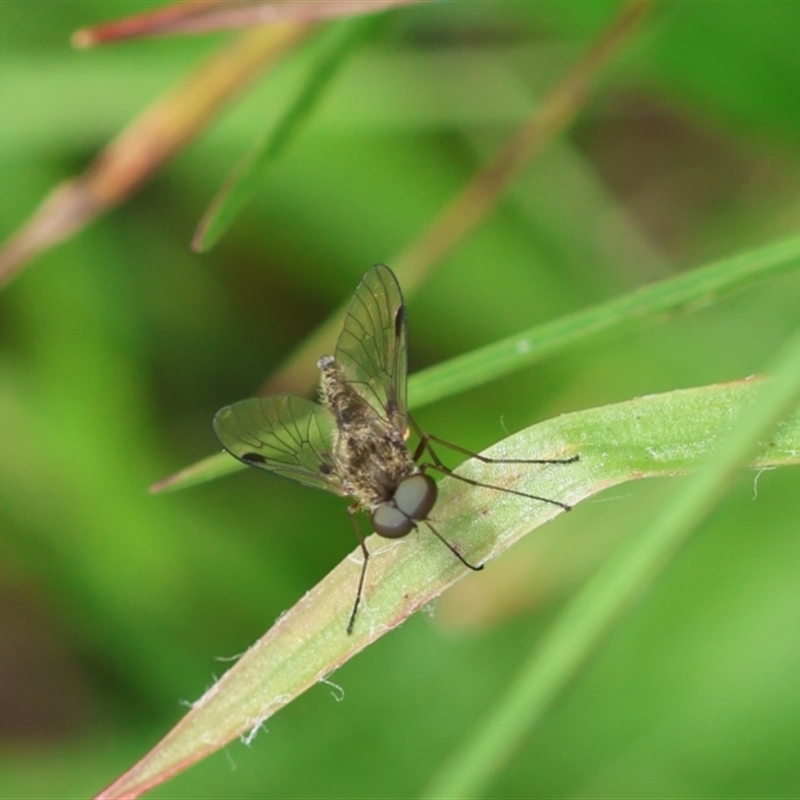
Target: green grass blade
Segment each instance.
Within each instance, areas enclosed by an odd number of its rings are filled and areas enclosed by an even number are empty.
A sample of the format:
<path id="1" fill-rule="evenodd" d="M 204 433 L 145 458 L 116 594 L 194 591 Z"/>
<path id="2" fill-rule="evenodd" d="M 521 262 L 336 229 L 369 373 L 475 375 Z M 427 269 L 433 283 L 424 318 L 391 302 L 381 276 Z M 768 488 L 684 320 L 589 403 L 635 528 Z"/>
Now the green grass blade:
<path id="1" fill-rule="evenodd" d="M 409 380 L 409 404 L 412 409 L 480 385 L 580 343 L 592 340 L 601 335 L 629 330 L 657 318 L 666 311 L 685 310 L 715 303 L 728 293 L 795 267 L 800 259 L 800 236 L 778 242 L 748 253 L 705 266 L 672 279 L 653 284 L 589 309 L 571 314 L 450 360 L 412 375 Z M 152 485 L 151 491 L 177 490 L 220 477 L 246 467 L 224 453 L 218 453 Z"/>
<path id="2" fill-rule="evenodd" d="M 158 493 L 187 488 L 245 469 L 245 465 L 223 451 L 205 458 L 154 484 L 149 487 L 150 493 Z"/>
<path id="3" fill-rule="evenodd" d="M 337 23 L 333 41 L 314 66 L 305 83 L 284 115 L 271 132 L 265 135 L 253 149 L 234 169 L 205 213 L 194 235 L 192 245 L 195 250 L 206 253 L 228 229 L 262 182 L 270 165 L 288 146 L 317 106 L 339 71 L 351 55 L 383 26 L 387 16 L 380 14 L 363 16 Z"/>
<path id="4" fill-rule="evenodd" d="M 538 722 L 609 629 L 664 568 L 672 556 L 721 497 L 734 474 L 755 452 L 760 440 L 770 436 L 785 415 L 796 408 L 800 397 L 800 333 L 796 333 L 781 351 L 768 371 L 774 377 L 754 387 L 752 403 L 737 410 L 730 433 L 705 457 L 702 468 L 691 482 L 678 487 L 652 525 L 618 551 L 581 591 L 534 650 L 517 679 L 485 725 L 427 786 L 422 797 L 477 797 L 518 746 L 521 738 Z M 630 424 L 638 426 L 639 420 L 633 415 Z M 796 451 L 791 457 L 796 464 L 798 458 Z M 683 424 L 683 419 L 670 422 Z"/>
<path id="5" fill-rule="evenodd" d="M 362 604 L 352 637 L 345 634 L 362 560 L 357 548 L 277 622 L 275 626 L 243 656 L 158 745 L 99 797 L 135 797 L 236 738 L 251 736 L 273 713 L 418 610 L 463 576 L 467 570 L 434 537 L 422 531 L 391 542 L 373 535 L 367 539 L 371 557 Z M 786 407 L 785 375 L 782 371 L 774 382 L 751 380 L 673 392 L 561 416 L 524 430 L 486 450 L 488 457 L 505 459 L 554 458 L 580 454 L 579 462 L 567 465 L 485 464 L 473 459 L 457 470 L 464 477 L 573 504 L 613 485 L 648 476 L 666 476 L 690 470 L 738 428 L 743 411 L 762 414 L 762 403 L 753 405 L 762 386 L 768 386 L 764 401 L 780 391 Z M 491 560 L 537 526 L 564 512 L 552 505 L 506 493 L 498 503 L 498 491 L 449 478 L 440 481 L 440 496 L 433 514 L 437 530 L 475 564 Z M 647 561 L 640 556 L 611 587 L 592 589 L 600 604 L 587 612 L 593 628 L 580 615 L 555 644 L 546 683 L 539 679 L 539 703 L 547 700 L 582 652 L 581 643 L 592 630 L 609 624 L 600 610 L 626 601 L 625 585 L 636 585 Z M 751 462 L 762 466 L 800 462 L 800 414 L 793 413 Z M 462 765 L 446 775 L 445 785 L 465 785 Z M 748 430 L 767 429 L 760 415 L 756 423 L 748 422 Z M 483 764 L 490 770 L 494 762 L 483 755 Z"/>
<path id="6" fill-rule="evenodd" d="M 588 309 L 570 314 L 478 349 L 415 374 L 409 382 L 409 402 L 412 407 L 418 407 L 472 388 L 515 371 L 576 344 L 595 339 L 604 334 L 625 332 L 652 320 L 667 311 L 690 310 L 717 302 L 726 294 L 762 279 L 796 267 L 800 256 L 800 237 L 793 237 L 747 253 L 713 263 L 671 279 L 652 284 Z"/>

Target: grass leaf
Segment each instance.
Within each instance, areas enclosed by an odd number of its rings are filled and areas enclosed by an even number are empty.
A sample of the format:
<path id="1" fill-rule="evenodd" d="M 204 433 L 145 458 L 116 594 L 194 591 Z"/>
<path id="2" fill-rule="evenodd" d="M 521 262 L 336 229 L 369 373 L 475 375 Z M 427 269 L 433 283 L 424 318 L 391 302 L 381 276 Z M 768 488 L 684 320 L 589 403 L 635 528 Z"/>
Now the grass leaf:
<path id="1" fill-rule="evenodd" d="M 385 23 L 386 15 L 368 16 L 341 22 L 333 42 L 319 59 L 309 75 L 305 84 L 298 92 L 289 108 L 272 131 L 263 137 L 236 167 L 226 181 L 204 215 L 193 237 L 192 246 L 196 251 L 205 252 L 212 248 L 227 230 L 263 180 L 270 165 L 286 148 L 324 96 L 325 92 L 349 57 Z"/>
<path id="2" fill-rule="evenodd" d="M 605 635 L 635 599 L 652 584 L 674 554 L 721 497 L 736 471 L 746 462 L 789 412 L 794 412 L 791 421 L 780 426 L 767 449 L 761 451 L 757 464 L 800 463 L 795 434 L 784 440 L 782 435 L 800 421 L 797 406 L 800 395 L 800 333 L 795 334 L 778 355 L 768 372 L 773 376 L 769 381 L 752 383 L 748 388 L 752 396 L 743 407 L 735 402 L 717 409 L 727 420 L 727 432 L 697 429 L 698 438 L 693 444 L 674 441 L 678 454 L 686 446 L 702 459 L 702 467 L 692 481 L 678 486 L 649 527 L 620 548 L 568 606 L 542 641 L 538 642 L 512 686 L 480 729 L 428 785 L 422 797 L 479 797 L 487 783 L 497 774 L 532 726 L 536 724 Z M 668 425 L 691 425 L 701 409 L 685 407 L 688 416 L 661 420 Z M 660 438 L 650 455 L 658 461 L 665 441 Z M 644 418 L 636 414 L 630 416 L 630 427 L 638 429 Z"/>
<path id="3" fill-rule="evenodd" d="M 800 259 L 800 237 L 793 237 L 738 256 L 713 263 L 671 279 L 653 284 L 593 307 L 535 327 L 412 375 L 409 380 L 409 404 L 414 408 L 445 398 L 524 368 L 539 360 L 581 343 L 595 340 L 598 336 L 627 331 L 658 318 L 666 312 L 682 310 L 686 311 L 713 304 L 731 292 L 795 267 Z M 151 486 L 153 492 L 185 488 L 245 468 L 225 453 L 209 457 Z"/>
<path id="4" fill-rule="evenodd" d="M 374 535 L 366 541 L 372 554 L 362 604 L 352 637 L 344 634 L 360 572 L 360 551 L 354 551 L 282 617 L 193 707 L 183 720 L 145 757 L 98 797 L 103 799 L 136 797 L 237 737 L 251 737 L 272 714 L 440 594 L 467 571 L 435 538 L 421 531 L 391 543 Z M 690 470 L 734 432 L 743 412 L 751 407 L 765 381 L 749 380 L 643 397 L 614 405 L 564 415 L 521 431 L 484 452 L 493 459 L 556 458 L 579 454 L 580 462 L 567 465 L 489 465 L 473 460 L 458 469 L 465 477 L 574 504 L 609 487 L 642 477 L 669 476 Z M 473 562 L 490 561 L 535 527 L 562 513 L 556 506 L 506 494 L 500 504 L 496 490 L 478 489 L 448 477 L 440 483 L 440 499 L 431 515 L 439 532 Z M 751 462 L 763 466 L 800 462 L 800 413 L 790 416 Z"/>

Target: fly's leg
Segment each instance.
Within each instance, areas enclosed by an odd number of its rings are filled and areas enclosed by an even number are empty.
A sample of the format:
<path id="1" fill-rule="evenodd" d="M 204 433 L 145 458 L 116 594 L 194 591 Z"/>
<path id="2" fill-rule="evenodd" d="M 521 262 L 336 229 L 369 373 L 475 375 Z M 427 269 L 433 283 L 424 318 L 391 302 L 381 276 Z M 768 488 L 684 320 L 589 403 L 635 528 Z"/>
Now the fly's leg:
<path id="1" fill-rule="evenodd" d="M 360 603 L 363 591 L 369 554 L 363 535 L 356 519 L 355 514 L 359 509 L 359 505 L 352 505 L 348 509 L 363 555 L 363 560 L 356 597 L 346 630 L 348 635 L 352 634 L 357 613 Z"/>
<path id="2" fill-rule="evenodd" d="M 560 501 L 516 490 L 476 481 L 459 475 L 445 465 L 431 446 L 431 441 L 463 454 L 477 459 L 484 463 L 514 463 L 537 464 L 565 464 L 574 463 L 579 460 L 578 454 L 567 459 L 494 459 L 480 455 L 435 436 L 431 434 L 423 433 L 409 415 L 409 420 L 420 440 L 413 454 L 414 461 L 418 461 L 426 452 L 432 460 L 433 464 L 421 464 L 420 467 L 423 471 L 427 468 L 432 469 L 471 485 L 509 493 L 547 503 L 561 508 L 567 512 L 573 507 Z"/>
<path id="3" fill-rule="evenodd" d="M 422 521 L 431 531 L 457 558 L 462 564 L 471 570 L 475 571 L 479 571 L 483 570 L 484 566 L 483 564 L 477 566 L 472 564 L 464 558 L 464 556 L 434 528 L 432 524 L 427 519 Z"/>
<path id="4" fill-rule="evenodd" d="M 433 452 L 430 447 L 430 442 L 432 441 L 454 451 L 479 460 L 484 463 L 489 463 L 514 464 L 518 463 L 525 464 L 570 464 L 579 461 L 579 455 L 575 455 L 565 459 L 493 459 L 474 452 L 449 442 L 433 434 L 422 434 L 422 439 L 425 443 L 424 449 L 433 455 Z"/>

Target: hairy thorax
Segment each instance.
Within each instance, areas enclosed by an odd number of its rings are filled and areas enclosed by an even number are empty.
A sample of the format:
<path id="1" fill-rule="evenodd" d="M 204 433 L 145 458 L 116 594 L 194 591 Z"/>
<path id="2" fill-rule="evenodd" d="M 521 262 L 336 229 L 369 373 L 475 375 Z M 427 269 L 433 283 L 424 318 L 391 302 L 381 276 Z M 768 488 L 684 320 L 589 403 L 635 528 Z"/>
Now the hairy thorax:
<path id="1" fill-rule="evenodd" d="M 406 477 L 419 471 L 407 447 L 404 432 L 398 430 L 344 380 L 334 359 L 327 357 L 319 362 L 322 373 L 321 389 L 324 402 L 337 418 L 337 433 L 333 448 L 344 491 L 356 498 L 362 506 L 370 508 L 391 498 L 400 482 Z"/>

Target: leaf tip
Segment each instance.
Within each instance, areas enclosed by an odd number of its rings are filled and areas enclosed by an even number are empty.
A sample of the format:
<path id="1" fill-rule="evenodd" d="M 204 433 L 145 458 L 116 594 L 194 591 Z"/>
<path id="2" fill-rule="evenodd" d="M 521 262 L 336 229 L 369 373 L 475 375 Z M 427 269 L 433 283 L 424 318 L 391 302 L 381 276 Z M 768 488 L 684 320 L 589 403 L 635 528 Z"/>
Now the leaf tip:
<path id="1" fill-rule="evenodd" d="M 208 236 L 208 220 L 205 216 L 197 226 L 190 243 L 190 247 L 193 252 L 200 254 L 208 252 L 212 247 L 214 240 Z"/>
<path id="2" fill-rule="evenodd" d="M 98 40 L 94 35 L 92 29 L 88 28 L 81 28 L 74 32 L 71 37 L 70 41 L 73 47 L 77 49 L 86 49 L 97 44 Z"/>

